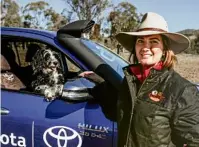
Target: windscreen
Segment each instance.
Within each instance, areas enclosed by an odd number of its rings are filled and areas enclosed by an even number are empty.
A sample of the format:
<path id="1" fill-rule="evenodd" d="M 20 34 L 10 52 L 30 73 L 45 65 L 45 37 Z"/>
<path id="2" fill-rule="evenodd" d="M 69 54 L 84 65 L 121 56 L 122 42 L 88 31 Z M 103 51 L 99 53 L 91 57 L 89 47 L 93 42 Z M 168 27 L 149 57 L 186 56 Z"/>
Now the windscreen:
<path id="1" fill-rule="evenodd" d="M 97 55 L 113 68 L 115 71 L 123 77 L 124 75 L 122 68 L 128 65 L 128 61 L 127 63 L 124 59 L 121 58 L 116 54 L 112 52 L 107 48 L 97 43 L 93 42 L 89 40 L 86 40 L 82 39 L 81 42 L 85 44 L 83 45 L 85 45 Z"/>

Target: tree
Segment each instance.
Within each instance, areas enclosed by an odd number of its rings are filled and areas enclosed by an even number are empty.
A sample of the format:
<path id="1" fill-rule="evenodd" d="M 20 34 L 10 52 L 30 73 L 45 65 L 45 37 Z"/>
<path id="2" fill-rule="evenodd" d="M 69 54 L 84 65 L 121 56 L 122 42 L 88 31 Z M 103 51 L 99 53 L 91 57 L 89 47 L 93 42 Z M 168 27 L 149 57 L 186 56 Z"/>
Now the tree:
<path id="1" fill-rule="evenodd" d="M 1 24 L 2 26 L 13 27 L 20 27 L 22 25 L 21 18 L 19 14 L 19 7 L 17 3 L 13 0 L 2 0 L 1 3 Z"/>
<path id="2" fill-rule="evenodd" d="M 24 27 L 33 28 L 45 29 L 52 30 L 56 31 L 57 30 L 62 26 L 67 23 L 67 19 L 65 16 L 58 13 L 53 10 L 51 6 L 50 8 L 49 5 L 47 2 L 41 1 L 37 1 L 39 2 L 33 2 L 26 5 L 23 9 Z"/>
<path id="3" fill-rule="evenodd" d="M 79 20 L 85 19 L 90 20 L 95 20 L 98 24 L 101 19 L 100 17 L 102 17 L 101 14 L 104 10 L 110 6 L 111 6 L 109 0 L 62 0 L 64 1 L 68 4 L 71 10 L 67 11 L 69 12 L 76 15 Z"/>
<path id="4" fill-rule="evenodd" d="M 118 32 L 125 31 L 131 31 L 135 30 L 138 26 L 140 22 L 142 14 L 138 14 L 136 11 L 136 7 L 130 3 L 126 2 L 122 2 L 113 8 L 113 11 L 111 11 L 108 18 L 108 22 L 110 22 L 111 26 L 108 30 L 105 30 L 106 34 L 108 32 L 110 36 L 111 44 L 111 46 L 115 48 L 117 45 L 118 47 L 116 40 L 115 41 L 114 37 Z"/>
<path id="5" fill-rule="evenodd" d="M 192 46 L 192 50 L 194 50 L 194 54 L 199 54 L 199 33 L 194 35 L 197 37 L 193 40 L 191 40 Z"/>
<path id="6" fill-rule="evenodd" d="M 105 10 L 111 6 L 112 6 L 110 0 L 62 0 L 64 1 L 68 4 L 69 8 L 68 10 L 67 10 L 70 17 L 69 21 L 70 19 L 70 22 L 72 18 L 82 20 L 94 20 L 96 23 L 93 28 L 93 30 L 90 34 L 90 39 L 99 40 L 97 41 L 101 40 L 101 36 L 99 36 L 100 34 L 102 24 L 101 26 L 101 24 L 104 18 L 104 15 L 101 15 Z"/>
<path id="7" fill-rule="evenodd" d="M 184 51 L 184 53 L 189 54 L 199 54 L 199 32 L 198 34 L 197 30 L 194 30 L 190 33 L 183 34 L 188 37 L 190 41 L 190 47 Z M 182 32 L 186 32 L 184 30 L 182 31 L 179 32 L 181 33 Z"/>
<path id="8" fill-rule="evenodd" d="M 24 27 L 33 28 L 37 28 L 42 29 L 46 27 L 47 26 L 43 23 L 47 23 L 45 19 L 46 19 L 44 13 L 47 8 L 49 5 L 49 4 L 43 1 L 40 1 L 36 2 L 32 2 L 27 4 L 23 9 L 22 14 L 23 12 L 24 23 Z M 41 24 L 42 23 L 44 24 Z"/>
<path id="9" fill-rule="evenodd" d="M 64 10 L 63 10 L 61 14 L 56 13 L 51 7 L 49 10 L 48 8 L 45 12 L 45 17 L 47 17 L 49 21 L 47 25 L 48 25 L 48 30 L 56 31 L 60 28 L 68 23 L 68 19 L 64 14 L 63 16 Z"/>

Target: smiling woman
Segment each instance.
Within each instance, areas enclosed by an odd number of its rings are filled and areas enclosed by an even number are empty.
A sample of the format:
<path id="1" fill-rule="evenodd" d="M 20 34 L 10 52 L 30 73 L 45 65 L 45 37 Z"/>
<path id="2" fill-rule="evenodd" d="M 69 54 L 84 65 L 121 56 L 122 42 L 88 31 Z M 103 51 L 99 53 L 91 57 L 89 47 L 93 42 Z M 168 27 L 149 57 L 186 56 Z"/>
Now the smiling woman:
<path id="1" fill-rule="evenodd" d="M 103 111 L 108 118 L 117 121 L 118 125 L 118 146 L 133 147 L 141 146 L 142 147 L 167 146 L 177 146 L 182 147 L 186 145 L 189 146 L 199 146 L 199 96 L 199 92 L 196 86 L 182 77 L 174 71 L 173 66 L 176 60 L 175 54 L 177 54 L 188 48 L 190 44 L 189 38 L 181 34 L 168 32 L 168 28 L 167 23 L 162 16 L 148 11 L 143 17 L 140 25 L 137 31 L 133 32 L 122 32 L 116 35 L 116 39 L 130 52 L 133 59 L 133 64 L 123 68 L 125 76 L 121 85 L 117 86 L 110 83 L 108 79 L 101 80 L 97 86 L 92 90 L 92 95 L 98 99 Z M 84 72 L 80 75 L 89 79 L 90 75 L 95 78 L 89 80 L 99 79 L 98 75 L 93 72 Z"/>
<path id="2" fill-rule="evenodd" d="M 154 35 L 150 36 L 138 37 L 135 45 L 136 51 L 136 55 L 138 59 L 139 62 L 144 66 L 152 66 L 159 62 L 163 54 L 163 46 L 162 39 L 160 35 Z"/>

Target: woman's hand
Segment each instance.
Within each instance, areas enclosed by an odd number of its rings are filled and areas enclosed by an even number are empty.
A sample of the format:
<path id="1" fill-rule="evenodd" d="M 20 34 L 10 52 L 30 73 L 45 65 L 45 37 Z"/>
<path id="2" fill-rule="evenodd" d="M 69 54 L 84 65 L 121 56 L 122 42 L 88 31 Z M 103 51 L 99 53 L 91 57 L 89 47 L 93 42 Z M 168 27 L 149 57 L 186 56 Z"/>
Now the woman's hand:
<path id="1" fill-rule="evenodd" d="M 92 71 L 86 71 L 79 74 L 80 77 L 84 77 L 87 78 L 85 77 L 93 74 L 96 74 Z"/>
<path id="2" fill-rule="evenodd" d="M 92 71 L 86 71 L 79 74 L 80 77 L 83 77 L 89 80 L 98 84 L 104 82 L 104 79 Z"/>

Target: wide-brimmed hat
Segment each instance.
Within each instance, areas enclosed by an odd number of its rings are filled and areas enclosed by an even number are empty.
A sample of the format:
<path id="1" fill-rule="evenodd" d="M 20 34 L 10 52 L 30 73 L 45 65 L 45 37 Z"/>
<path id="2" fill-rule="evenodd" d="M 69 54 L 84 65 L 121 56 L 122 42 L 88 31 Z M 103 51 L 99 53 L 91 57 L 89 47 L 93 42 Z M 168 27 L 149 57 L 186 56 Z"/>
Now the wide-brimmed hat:
<path id="1" fill-rule="evenodd" d="M 172 33 L 168 31 L 168 27 L 167 23 L 163 17 L 158 14 L 151 12 L 147 12 L 149 13 L 144 14 L 140 25 L 136 32 L 121 32 L 119 33 L 115 36 L 119 43 L 126 49 L 131 52 L 135 45 L 135 39 L 137 36 L 141 36 L 152 35 L 158 34 L 166 36 L 169 40 L 169 44 L 170 44 L 169 48 L 174 51 L 175 54 L 179 53 L 184 50 L 187 49 L 190 45 L 190 41 L 187 37 L 182 34 L 178 33 Z"/>

